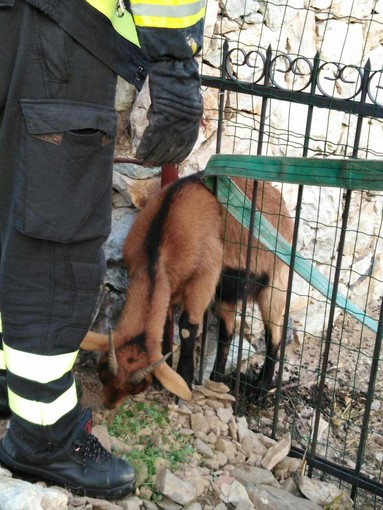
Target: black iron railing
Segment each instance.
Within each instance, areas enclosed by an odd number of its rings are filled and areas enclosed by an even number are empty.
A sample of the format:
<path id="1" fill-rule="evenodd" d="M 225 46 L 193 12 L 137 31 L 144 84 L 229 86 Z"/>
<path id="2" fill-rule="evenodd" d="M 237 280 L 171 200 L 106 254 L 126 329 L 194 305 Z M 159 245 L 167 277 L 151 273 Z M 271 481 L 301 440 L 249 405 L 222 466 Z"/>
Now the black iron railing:
<path id="1" fill-rule="evenodd" d="M 226 41 L 223 46 L 223 61 L 220 77 L 202 76 L 202 85 L 220 90 L 219 103 L 217 140 L 216 151 L 220 154 L 224 120 L 225 94 L 228 91 L 262 97 L 262 103 L 259 118 L 259 126 L 257 146 L 257 155 L 263 155 L 267 105 L 270 100 L 279 100 L 308 105 L 305 123 L 305 129 L 301 155 L 304 159 L 309 154 L 314 108 L 321 108 L 339 111 L 355 115 L 357 120 L 352 142 L 351 158 L 359 158 L 362 128 L 365 118 L 383 119 L 383 70 L 373 71 L 369 60 L 361 67 L 322 61 L 318 53 L 311 59 L 301 56 L 292 56 L 278 52 L 274 53 L 271 48 L 245 50 L 241 48 L 230 49 Z M 376 336 L 365 407 L 356 461 L 354 470 L 317 456 L 318 433 L 323 394 L 328 366 L 328 357 L 332 339 L 336 293 L 340 282 L 343 250 L 348 223 L 352 190 L 345 190 L 336 265 L 332 282 L 334 289 L 325 334 L 325 346 L 323 354 L 318 387 L 315 421 L 310 447 L 306 457 L 309 467 L 309 475 L 313 474 L 313 469 L 335 476 L 340 480 L 351 485 L 351 495 L 355 500 L 358 489 L 362 489 L 383 499 L 383 486 L 380 482 L 370 479 L 361 472 L 368 433 L 370 416 L 381 350 L 382 337 L 383 303 L 380 312 L 379 326 Z M 284 324 L 284 336 L 281 346 L 274 415 L 273 434 L 274 438 L 277 430 L 284 357 L 293 277 L 293 272 L 290 268 L 288 294 Z M 294 264 L 302 209 L 303 185 L 299 185 L 296 205 L 291 268 Z M 245 66 L 251 69 L 251 78 L 241 81 L 238 77 Z M 303 450 L 293 447 L 293 455 L 304 456 Z M 243 328 L 241 328 L 239 349 L 241 353 L 243 338 Z M 235 387 L 238 398 L 239 382 Z M 338 88 L 336 83 L 342 83 L 343 87 Z M 242 307 L 243 313 L 246 308 L 246 301 Z M 339 90 L 343 90 L 344 94 L 339 94 Z"/>
<path id="2" fill-rule="evenodd" d="M 258 49 L 251 50 L 246 52 L 243 48 L 230 49 L 226 40 L 223 45 L 223 59 L 224 63 L 220 77 L 202 75 L 202 85 L 214 88 L 262 97 L 287 101 L 359 115 L 383 119 L 383 69 L 371 72 L 371 64 L 369 59 L 363 67 L 322 61 L 318 53 L 311 59 L 301 56 L 292 56 L 279 52 L 274 55 L 270 45 L 266 50 Z M 253 69 L 252 78 L 245 81 L 238 79 L 239 71 L 246 66 Z M 349 93 L 342 86 L 340 94 L 337 87 L 338 82 L 348 87 Z M 289 79 L 281 81 L 277 78 L 282 75 Z M 287 88 L 286 83 L 291 83 Z"/>

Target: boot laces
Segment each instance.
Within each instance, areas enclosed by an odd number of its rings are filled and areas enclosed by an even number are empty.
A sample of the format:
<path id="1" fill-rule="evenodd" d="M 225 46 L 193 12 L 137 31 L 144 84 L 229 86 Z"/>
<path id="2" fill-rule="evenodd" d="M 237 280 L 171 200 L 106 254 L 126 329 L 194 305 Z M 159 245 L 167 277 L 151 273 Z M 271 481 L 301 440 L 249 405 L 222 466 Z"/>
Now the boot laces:
<path id="1" fill-rule="evenodd" d="M 86 465 L 88 461 L 95 461 L 101 463 L 110 457 L 111 455 L 101 444 L 99 440 L 93 435 L 89 434 L 85 442 L 86 443 L 75 443 L 74 448 L 75 453 L 82 453 L 83 459 L 83 466 L 87 466 Z"/>

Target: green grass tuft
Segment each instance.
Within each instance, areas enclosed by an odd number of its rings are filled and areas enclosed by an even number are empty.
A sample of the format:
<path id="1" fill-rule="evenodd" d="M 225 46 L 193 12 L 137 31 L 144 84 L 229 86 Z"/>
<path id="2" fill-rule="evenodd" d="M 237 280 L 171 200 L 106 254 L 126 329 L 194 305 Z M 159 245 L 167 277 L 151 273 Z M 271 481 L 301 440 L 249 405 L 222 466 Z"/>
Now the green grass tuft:
<path id="1" fill-rule="evenodd" d="M 110 435 L 117 437 L 125 443 L 130 448 L 129 452 L 123 455 L 133 466 L 135 470 L 139 486 L 147 486 L 155 492 L 154 478 L 158 469 L 166 465 L 172 471 L 180 464 L 187 462 L 195 452 L 189 438 L 182 435 L 171 427 L 168 408 L 158 400 L 154 399 L 146 402 L 140 402 L 130 401 L 126 406 L 121 408 L 115 417 L 109 429 Z"/>

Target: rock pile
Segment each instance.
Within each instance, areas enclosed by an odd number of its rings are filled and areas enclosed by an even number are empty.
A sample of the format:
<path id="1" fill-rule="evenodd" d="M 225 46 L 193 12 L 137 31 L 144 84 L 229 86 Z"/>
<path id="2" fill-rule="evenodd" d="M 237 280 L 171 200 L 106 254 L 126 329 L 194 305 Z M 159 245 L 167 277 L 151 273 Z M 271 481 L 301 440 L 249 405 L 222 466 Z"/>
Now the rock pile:
<path id="1" fill-rule="evenodd" d="M 297 510 L 318 510 L 336 503 L 336 509 L 351 509 L 353 505 L 348 496 L 334 485 L 309 478 L 303 474 L 304 466 L 299 459 L 288 456 L 292 444 L 289 432 L 277 441 L 249 429 L 246 418 L 234 416 L 232 406 L 233 398 L 225 385 L 209 381 L 203 386 L 197 386 L 193 394 L 193 402 L 169 405 L 170 426 L 188 439 L 194 448 L 194 453 L 173 472 L 165 462 L 160 466 L 154 476 L 155 492 L 140 484 L 140 476 L 137 472 L 138 486 L 136 494 L 121 501 L 111 502 L 84 497 L 77 497 L 60 488 L 53 487 L 47 488 L 41 483 L 33 484 L 12 478 L 10 473 L 4 469 L 0 470 L 0 510 L 187 510 Z M 122 453 L 128 449 L 120 439 L 110 437 L 105 426 L 95 425 L 94 432 L 106 448 Z"/>

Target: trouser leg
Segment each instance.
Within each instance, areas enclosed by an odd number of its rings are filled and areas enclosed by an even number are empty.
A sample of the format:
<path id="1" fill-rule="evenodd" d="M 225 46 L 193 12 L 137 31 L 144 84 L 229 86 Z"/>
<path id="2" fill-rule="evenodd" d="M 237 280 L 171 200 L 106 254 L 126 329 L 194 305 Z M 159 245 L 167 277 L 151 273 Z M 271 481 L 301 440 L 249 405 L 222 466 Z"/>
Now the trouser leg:
<path id="1" fill-rule="evenodd" d="M 114 109 L 115 77 L 112 72 L 80 46 L 45 16 L 22 1 L 16 0 L 14 7 L 0 9 L 0 134 L 0 305 L 9 400 L 13 414 L 8 436 L 16 440 L 21 455 L 37 462 L 46 458 L 47 453 L 54 457 L 72 438 L 78 425 L 80 410 L 73 378 L 72 367 L 81 341 L 91 324 L 104 272 L 102 247 L 110 228 L 112 163 L 116 120 Z"/>

